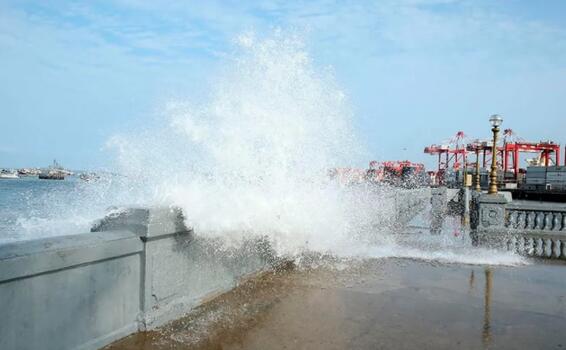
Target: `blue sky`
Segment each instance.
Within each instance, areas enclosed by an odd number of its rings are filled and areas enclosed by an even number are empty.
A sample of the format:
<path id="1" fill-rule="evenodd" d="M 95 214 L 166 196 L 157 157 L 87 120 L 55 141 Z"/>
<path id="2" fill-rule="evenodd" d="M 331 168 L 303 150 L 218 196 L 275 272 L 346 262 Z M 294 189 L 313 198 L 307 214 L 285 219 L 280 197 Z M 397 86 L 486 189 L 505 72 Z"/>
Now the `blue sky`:
<path id="1" fill-rule="evenodd" d="M 433 160 L 422 153 L 424 146 L 447 139 L 461 129 L 472 137 L 487 137 L 489 133 L 488 116 L 498 112 L 505 117 L 505 127 L 513 128 L 523 138 L 531 140 L 552 139 L 565 145 L 566 115 L 566 1 L 415 0 L 351 1 L 169 1 L 165 2 L 132 0 L 76 2 L 66 1 L 5 1 L 0 2 L 0 167 L 45 166 L 54 158 L 70 168 L 91 168 L 107 165 L 109 152 L 102 149 L 111 135 L 152 123 L 164 102 L 172 97 L 198 93 L 206 79 L 217 71 L 232 48 L 233 39 L 243 31 L 268 32 L 275 27 L 305 30 L 308 49 L 317 65 L 333 67 L 338 81 L 351 99 L 360 136 L 376 159 L 412 159 L 433 164 Z"/>

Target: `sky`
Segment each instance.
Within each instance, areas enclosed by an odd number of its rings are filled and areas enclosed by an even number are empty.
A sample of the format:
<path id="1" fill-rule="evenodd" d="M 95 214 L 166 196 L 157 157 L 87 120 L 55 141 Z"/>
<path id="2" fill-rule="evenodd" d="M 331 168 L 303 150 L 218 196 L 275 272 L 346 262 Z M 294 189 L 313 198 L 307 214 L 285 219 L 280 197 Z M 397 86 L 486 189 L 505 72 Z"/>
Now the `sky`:
<path id="1" fill-rule="evenodd" d="M 275 28 L 304 30 L 306 45 L 315 64 L 321 67 L 331 66 L 353 108 L 359 137 L 375 160 L 408 159 L 434 165 L 434 158 L 422 153 L 426 145 L 443 142 L 462 129 L 470 138 L 488 138 L 490 133 L 489 116 L 495 112 L 504 116 L 504 128 L 511 128 L 522 138 L 533 141 L 548 140 L 566 144 L 566 1 L 558 0 L 392 0 L 370 1 L 151 1 L 129 0 L 105 1 L 20 1 L 2 0 L 0 4 L 0 167 L 46 166 L 55 158 L 69 169 L 104 168 L 110 155 L 105 145 L 113 134 L 139 128 L 153 121 L 166 100 L 201 90 L 203 82 L 217 71 L 233 48 L 233 40 L 244 31 L 269 32 Z"/>

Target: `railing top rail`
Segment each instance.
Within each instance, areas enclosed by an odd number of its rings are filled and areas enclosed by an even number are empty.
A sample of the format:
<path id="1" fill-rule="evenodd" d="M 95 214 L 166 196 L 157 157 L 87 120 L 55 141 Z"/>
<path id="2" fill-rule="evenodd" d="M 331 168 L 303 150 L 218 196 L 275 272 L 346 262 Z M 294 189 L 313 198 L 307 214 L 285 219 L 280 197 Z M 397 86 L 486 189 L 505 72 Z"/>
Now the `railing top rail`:
<path id="1" fill-rule="evenodd" d="M 550 206 L 549 203 L 540 203 L 536 202 L 532 203 L 518 202 L 512 202 L 506 205 L 506 209 L 510 210 L 531 211 L 559 212 L 566 212 L 566 204 L 560 203 L 552 203 Z"/>

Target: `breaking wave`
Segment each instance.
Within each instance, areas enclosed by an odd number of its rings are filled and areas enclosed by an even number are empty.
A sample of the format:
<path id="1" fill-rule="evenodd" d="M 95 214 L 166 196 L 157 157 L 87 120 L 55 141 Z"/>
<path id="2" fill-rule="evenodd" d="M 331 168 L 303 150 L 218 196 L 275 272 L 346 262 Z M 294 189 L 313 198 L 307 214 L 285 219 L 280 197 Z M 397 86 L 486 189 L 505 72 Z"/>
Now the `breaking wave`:
<path id="1" fill-rule="evenodd" d="M 198 235 L 219 238 L 235 244 L 243 239 L 256 236 L 267 237 L 279 255 L 297 256 L 306 251 L 323 252 L 338 255 L 376 257 L 397 256 L 485 263 L 518 263 L 517 257 L 489 258 L 491 252 L 477 251 L 449 246 L 442 249 L 426 249 L 424 245 L 407 245 L 391 233 L 395 208 L 393 189 L 366 185 L 344 186 L 328 177 L 329 169 L 345 166 L 366 166 L 368 157 L 353 128 L 353 115 L 346 95 L 338 85 L 331 69 L 317 69 L 299 35 L 288 35 L 278 31 L 264 39 L 248 32 L 237 38 L 235 51 L 220 74 L 210 82 L 210 94 L 203 100 L 170 101 L 164 109 L 165 121 L 160 128 L 114 136 L 108 143 L 118 151 L 120 171 L 134 181 L 150 203 L 182 207 L 188 224 Z"/>

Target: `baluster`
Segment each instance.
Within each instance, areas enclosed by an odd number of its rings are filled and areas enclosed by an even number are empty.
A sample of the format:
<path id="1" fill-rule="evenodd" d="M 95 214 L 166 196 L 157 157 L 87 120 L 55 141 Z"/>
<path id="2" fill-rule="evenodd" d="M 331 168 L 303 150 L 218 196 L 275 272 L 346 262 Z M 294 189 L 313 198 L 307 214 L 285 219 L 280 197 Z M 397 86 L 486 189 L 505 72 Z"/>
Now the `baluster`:
<path id="1" fill-rule="evenodd" d="M 553 214 L 550 212 L 545 212 L 544 215 L 543 230 L 551 230 L 552 228 L 552 218 Z"/>
<path id="2" fill-rule="evenodd" d="M 535 212 L 534 222 L 533 229 L 540 229 L 543 222 L 542 217 L 543 213 L 541 212 Z"/>
<path id="3" fill-rule="evenodd" d="M 511 228 L 516 229 L 518 224 L 519 216 L 519 212 L 515 210 L 514 209 L 511 213 Z"/>
<path id="4" fill-rule="evenodd" d="M 516 215 L 515 211 L 509 211 L 507 216 L 506 217 L 505 223 L 505 227 L 513 228 L 514 224 L 515 217 Z"/>
<path id="5" fill-rule="evenodd" d="M 547 248 L 545 253 L 544 256 L 548 258 L 552 258 L 553 256 L 554 243 L 552 239 L 545 239 L 545 247 Z"/>
<path id="6" fill-rule="evenodd" d="M 560 240 L 558 239 L 553 239 L 552 242 L 553 243 L 552 256 L 557 259 L 560 259 Z"/>
<path id="7" fill-rule="evenodd" d="M 535 254 L 533 255 L 539 256 L 543 256 L 544 252 L 544 243 L 542 239 L 537 237 L 538 238 L 533 238 L 535 242 Z"/>
<path id="8" fill-rule="evenodd" d="M 561 257 L 562 259 L 566 259 L 566 242 L 562 240 L 561 241 Z"/>
<path id="9" fill-rule="evenodd" d="M 562 216 L 561 221 L 560 229 L 561 231 L 566 230 L 566 213 L 562 212 L 561 215 Z"/>
<path id="10" fill-rule="evenodd" d="M 544 238 L 542 239 L 544 242 L 544 250 L 542 256 L 546 258 L 550 258 L 552 255 L 552 240 L 550 239 Z"/>
<path id="11" fill-rule="evenodd" d="M 515 230 L 516 229 L 520 226 L 522 222 L 521 221 L 523 218 L 523 216 L 521 212 L 519 211 L 514 211 L 514 218 L 512 224 L 514 225 L 512 226 Z"/>
<path id="12" fill-rule="evenodd" d="M 532 245 L 533 247 L 533 243 L 531 238 L 527 237 L 521 237 L 522 243 L 523 243 L 522 252 L 528 255 L 531 255 L 533 250 Z"/>
<path id="13" fill-rule="evenodd" d="M 525 224 L 524 228 L 526 229 L 530 229 L 533 221 L 532 212 L 528 211 L 530 212 L 526 212 Z"/>
<path id="14" fill-rule="evenodd" d="M 514 227 L 515 229 L 519 228 L 523 229 L 525 227 L 524 220 L 525 219 L 524 216 L 525 216 L 523 212 L 521 211 L 517 211 L 517 219 L 515 225 L 514 223 Z"/>
<path id="15" fill-rule="evenodd" d="M 558 215 L 561 215 L 558 213 L 553 213 L 552 218 L 552 226 L 551 230 L 556 231 L 554 230 L 559 230 L 558 224 L 559 225 Z"/>

